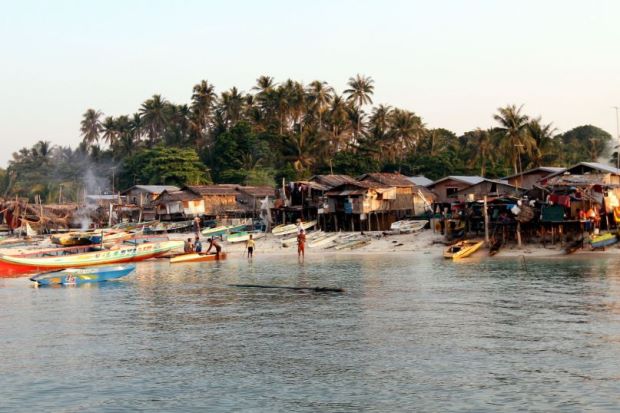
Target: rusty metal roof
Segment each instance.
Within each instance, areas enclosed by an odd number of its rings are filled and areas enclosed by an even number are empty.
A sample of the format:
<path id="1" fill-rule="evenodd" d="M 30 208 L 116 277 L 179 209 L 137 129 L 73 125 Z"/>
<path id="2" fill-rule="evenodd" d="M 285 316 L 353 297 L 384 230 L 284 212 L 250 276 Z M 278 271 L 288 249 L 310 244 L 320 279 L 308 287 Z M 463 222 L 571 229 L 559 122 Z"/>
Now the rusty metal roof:
<path id="1" fill-rule="evenodd" d="M 333 188 L 340 185 L 347 183 L 353 183 L 357 182 L 357 180 L 348 175 L 329 174 L 327 175 L 315 175 L 310 178 L 309 181 L 318 183 L 329 189 Z"/>
<path id="2" fill-rule="evenodd" d="M 198 195 L 203 196 L 221 195 L 222 196 L 236 195 L 237 191 L 236 189 L 237 185 L 223 184 L 216 185 L 199 185 L 185 186 L 182 190 L 188 190 Z"/>
<path id="3" fill-rule="evenodd" d="M 244 193 L 253 197 L 275 197 L 275 190 L 273 187 L 265 186 L 237 186 L 236 188 L 239 192 Z"/>

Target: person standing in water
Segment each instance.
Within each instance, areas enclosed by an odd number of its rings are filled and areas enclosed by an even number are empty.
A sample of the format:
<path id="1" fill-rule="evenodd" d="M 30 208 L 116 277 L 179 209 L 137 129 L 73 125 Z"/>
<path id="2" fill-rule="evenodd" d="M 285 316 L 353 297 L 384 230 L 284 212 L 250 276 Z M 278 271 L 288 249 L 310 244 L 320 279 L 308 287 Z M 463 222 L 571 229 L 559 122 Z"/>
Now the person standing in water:
<path id="1" fill-rule="evenodd" d="M 306 237 L 305 232 L 302 228 L 297 236 L 298 254 L 298 259 L 303 260 L 305 257 L 305 247 Z"/>
<path id="2" fill-rule="evenodd" d="M 216 258 L 219 259 L 220 253 L 222 248 L 215 238 L 212 237 L 208 239 L 209 245 L 208 250 L 207 248 L 206 255 L 207 253 L 208 255 L 212 248 L 214 248 L 216 252 Z"/>
<path id="3" fill-rule="evenodd" d="M 253 258 L 253 254 L 255 247 L 255 242 L 251 233 L 249 236 L 249 238 L 246 242 L 247 254 L 248 259 L 250 260 Z"/>

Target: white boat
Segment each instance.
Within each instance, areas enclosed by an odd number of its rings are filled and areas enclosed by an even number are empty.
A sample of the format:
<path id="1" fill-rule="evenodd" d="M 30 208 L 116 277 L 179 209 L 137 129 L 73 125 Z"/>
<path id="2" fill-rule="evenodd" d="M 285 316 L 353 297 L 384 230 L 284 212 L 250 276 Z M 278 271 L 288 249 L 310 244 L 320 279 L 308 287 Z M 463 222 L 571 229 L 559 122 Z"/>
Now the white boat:
<path id="1" fill-rule="evenodd" d="M 402 221 L 397 221 L 391 224 L 390 231 L 398 233 L 405 233 L 416 232 L 421 230 L 428 224 L 428 220 L 400 220 Z"/>
<path id="2" fill-rule="evenodd" d="M 309 242 L 318 238 L 323 235 L 323 233 L 320 229 L 319 231 L 315 231 L 307 233 L 306 234 L 306 242 L 309 243 Z M 282 239 L 281 242 L 282 247 L 289 247 L 293 245 L 296 245 L 297 241 L 297 235 L 293 236 L 295 237 L 285 238 L 287 239 Z"/>
<path id="3" fill-rule="evenodd" d="M 370 243 L 370 239 L 367 237 L 362 237 L 358 238 L 355 238 L 348 241 L 346 241 L 340 244 L 335 247 L 336 250 L 349 249 L 353 249 L 361 247 L 366 245 Z"/>
<path id="4" fill-rule="evenodd" d="M 241 232 L 237 233 L 231 234 L 226 237 L 226 241 L 229 243 L 233 243 L 244 242 L 248 240 L 249 240 L 249 236 L 252 235 L 254 240 L 259 239 L 265 236 L 265 234 L 261 232 L 251 233 L 253 232 Z"/>
<path id="5" fill-rule="evenodd" d="M 292 234 L 297 232 L 297 224 L 289 224 L 287 225 L 280 225 L 273 228 L 272 233 L 275 236 L 282 236 Z M 313 227 L 317 224 L 317 220 L 310 221 L 301 223 L 301 228 L 305 230 Z"/>
<path id="6" fill-rule="evenodd" d="M 311 248 L 316 248 L 326 246 L 328 245 L 340 237 L 340 234 L 336 233 L 334 234 L 325 234 L 322 236 L 308 243 L 308 247 Z"/>

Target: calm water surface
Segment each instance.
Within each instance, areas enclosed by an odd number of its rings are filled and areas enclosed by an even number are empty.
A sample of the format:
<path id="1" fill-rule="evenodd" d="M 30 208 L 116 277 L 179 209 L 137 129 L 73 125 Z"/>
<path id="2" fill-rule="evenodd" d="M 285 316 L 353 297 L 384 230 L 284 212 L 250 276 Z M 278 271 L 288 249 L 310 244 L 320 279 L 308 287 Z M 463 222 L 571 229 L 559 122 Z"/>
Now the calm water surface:
<path id="1" fill-rule="evenodd" d="M 28 279 L 0 279 L 0 411 L 106 412 L 111 411 L 421 411 L 620 411 L 620 259 L 571 260 L 486 260 L 452 263 L 432 255 L 374 256 L 310 257 L 300 266 L 294 257 L 257 257 L 253 264 L 233 259 L 220 263 L 169 265 L 166 261 L 139 263 L 137 273 L 120 282 L 75 288 L 31 288 Z M 338 286 L 346 288 L 345 294 L 323 294 L 282 290 L 230 288 L 229 283 L 255 283 L 300 286 Z"/>

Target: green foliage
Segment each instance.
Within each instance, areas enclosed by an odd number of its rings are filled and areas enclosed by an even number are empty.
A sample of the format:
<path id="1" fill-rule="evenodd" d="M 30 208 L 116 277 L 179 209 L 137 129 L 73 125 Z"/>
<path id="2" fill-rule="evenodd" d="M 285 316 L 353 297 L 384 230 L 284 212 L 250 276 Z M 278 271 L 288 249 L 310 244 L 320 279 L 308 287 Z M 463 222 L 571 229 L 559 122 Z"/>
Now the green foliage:
<path id="1" fill-rule="evenodd" d="M 77 149 L 55 147 L 45 140 L 16 153 L 5 172 L 0 174 L 0 193 L 57 200 L 62 186 L 64 199 L 76 200 L 87 186 L 84 177 L 90 173 L 96 181 L 88 191 L 92 193 L 123 189 L 135 184 L 178 184 L 214 182 L 254 185 L 279 185 L 282 180 L 304 179 L 318 173 L 334 173 L 356 175 L 376 171 L 397 171 L 409 175 L 423 174 L 433 179 L 452 174 L 482 175 L 495 178 L 511 174 L 518 170 L 544 165 L 565 166 L 578 162 L 618 156 L 610 153 L 611 135 L 591 125 L 580 126 L 558 136 L 553 126 L 526 114 L 522 106 L 510 105 L 498 108 L 490 125 L 467 132 L 460 136 L 444 128 L 428 129 L 419 115 L 409 110 L 380 104 L 372 107 L 375 84 L 372 78 L 359 74 L 348 79 L 346 89 L 340 93 L 323 81 L 315 80 L 306 85 L 290 79 L 280 82 L 269 76 L 260 76 L 248 94 L 235 87 L 217 94 L 214 86 L 204 79 L 192 87 L 191 102 L 176 104 L 157 94 L 147 99 L 131 114 L 108 116 L 95 109 L 86 109 L 79 126 L 82 141 Z"/>
<path id="2" fill-rule="evenodd" d="M 122 182 L 124 186 L 129 186 L 135 183 L 148 184 L 163 184 L 170 185 L 201 184 L 210 183 L 210 178 L 207 169 L 199 159 L 196 150 L 173 147 L 156 146 L 150 149 L 142 149 L 134 155 L 127 157 L 124 161 L 122 171 L 123 178 Z M 133 178 L 133 183 L 128 182 L 126 178 Z"/>

